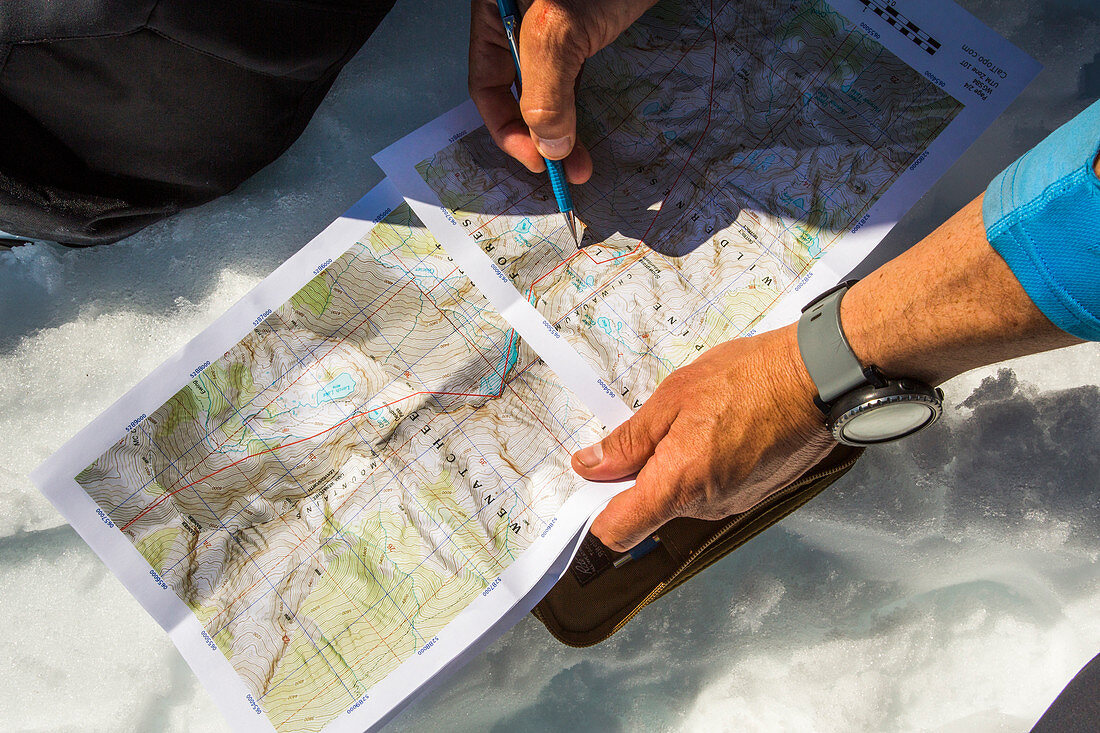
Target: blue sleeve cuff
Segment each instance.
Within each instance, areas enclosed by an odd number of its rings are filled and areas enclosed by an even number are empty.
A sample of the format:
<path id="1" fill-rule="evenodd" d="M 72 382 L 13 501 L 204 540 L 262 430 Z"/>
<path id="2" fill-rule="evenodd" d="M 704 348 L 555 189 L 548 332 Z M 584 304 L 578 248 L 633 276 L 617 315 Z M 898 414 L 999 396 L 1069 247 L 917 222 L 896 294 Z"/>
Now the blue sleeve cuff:
<path id="1" fill-rule="evenodd" d="M 1093 168 L 1100 146 L 1100 100 L 1063 125 L 998 175 L 987 188 L 983 204 L 983 218 L 989 242 L 1007 263 L 1029 297 L 1050 321 L 1065 331 L 1086 340 L 1100 341 L 1100 182 Z"/>

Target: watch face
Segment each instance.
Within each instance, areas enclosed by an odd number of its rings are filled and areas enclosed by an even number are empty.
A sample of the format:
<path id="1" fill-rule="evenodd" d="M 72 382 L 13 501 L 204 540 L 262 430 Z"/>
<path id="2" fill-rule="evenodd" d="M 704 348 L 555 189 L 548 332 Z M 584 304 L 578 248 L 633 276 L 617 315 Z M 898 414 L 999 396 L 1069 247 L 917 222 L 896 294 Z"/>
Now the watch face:
<path id="1" fill-rule="evenodd" d="M 915 402 L 892 402 L 868 407 L 849 417 L 844 423 L 842 429 L 844 438 L 859 443 L 876 443 L 904 436 L 919 429 L 936 417 L 936 412 L 928 403 Z"/>

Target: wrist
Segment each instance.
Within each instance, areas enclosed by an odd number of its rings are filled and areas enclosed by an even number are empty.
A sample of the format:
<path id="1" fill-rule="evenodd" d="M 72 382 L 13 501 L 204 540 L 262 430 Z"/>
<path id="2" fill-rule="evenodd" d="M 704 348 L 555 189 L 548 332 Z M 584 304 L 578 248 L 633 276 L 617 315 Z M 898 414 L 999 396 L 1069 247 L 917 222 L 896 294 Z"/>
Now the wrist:
<path id="1" fill-rule="evenodd" d="M 808 431 L 804 438 L 809 439 L 827 438 L 832 440 L 822 413 L 814 404 L 818 391 L 807 369 L 800 353 L 797 336 L 797 322 L 767 334 L 775 340 L 774 348 L 769 350 L 772 354 L 773 368 L 770 372 L 775 375 L 778 384 L 773 384 L 773 393 L 780 396 L 775 407 L 791 424 L 802 426 Z"/>
<path id="2" fill-rule="evenodd" d="M 938 385 L 951 376 L 931 367 L 935 360 L 920 363 L 920 345 L 909 329 L 909 319 L 923 320 L 903 293 L 894 293 L 894 298 L 884 302 L 880 290 L 885 285 L 875 273 L 848 289 L 840 304 L 841 327 L 848 343 L 862 367 L 875 366 L 888 377 L 913 377 L 932 385 Z"/>

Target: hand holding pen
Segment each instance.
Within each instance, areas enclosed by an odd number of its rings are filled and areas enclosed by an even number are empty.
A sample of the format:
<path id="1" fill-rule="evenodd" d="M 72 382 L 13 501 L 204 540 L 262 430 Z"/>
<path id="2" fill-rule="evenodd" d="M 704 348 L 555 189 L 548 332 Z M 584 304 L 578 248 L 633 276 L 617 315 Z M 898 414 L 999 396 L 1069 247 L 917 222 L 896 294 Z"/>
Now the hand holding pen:
<path id="1" fill-rule="evenodd" d="M 573 201 L 562 162 L 556 159 L 548 158 L 542 148 L 548 145 L 552 149 L 569 140 L 565 138 L 552 141 L 538 140 L 538 146 L 543 156 L 553 192 L 566 228 L 578 249 L 580 244 Z M 516 72 L 517 87 L 522 88 L 522 78 L 519 47 L 520 15 L 516 0 L 497 0 L 498 8 Z"/>
<path id="2" fill-rule="evenodd" d="M 511 90 L 518 76 L 496 0 L 472 0 L 469 90 L 494 140 L 501 149 L 537 174 L 546 170 L 545 159 L 561 161 L 567 181 L 577 185 L 590 179 L 593 164 L 586 148 L 576 138 L 575 84 L 585 60 L 607 45 L 653 4 L 654 0 L 540 0 L 519 3 L 524 16 L 517 39 L 524 84 L 518 102 Z"/>

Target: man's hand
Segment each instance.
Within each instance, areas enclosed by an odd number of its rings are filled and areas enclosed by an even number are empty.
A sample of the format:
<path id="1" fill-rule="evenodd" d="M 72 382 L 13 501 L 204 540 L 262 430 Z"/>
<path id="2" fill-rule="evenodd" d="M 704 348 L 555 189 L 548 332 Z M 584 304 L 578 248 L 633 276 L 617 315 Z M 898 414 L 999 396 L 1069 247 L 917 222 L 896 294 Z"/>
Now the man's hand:
<path id="1" fill-rule="evenodd" d="M 817 393 L 797 350 L 797 325 L 793 324 L 776 331 L 720 345 L 667 377 L 641 409 L 600 443 L 577 452 L 572 460 L 574 471 L 591 480 L 621 479 L 636 474 L 636 486 L 616 496 L 592 526 L 592 532 L 611 549 L 625 550 L 677 515 L 713 519 L 747 510 L 774 491 L 792 482 L 826 455 L 833 443 L 811 398 Z M 863 365 L 876 365 L 888 376 L 916 378 L 934 385 L 978 366 L 1082 342 L 1050 322 L 1029 298 L 1012 271 L 986 240 L 980 196 L 914 247 L 878 269 L 849 290 L 841 304 L 841 323 L 852 349 Z"/>
<path id="2" fill-rule="evenodd" d="M 545 170 L 544 158 L 564 160 L 567 177 L 573 183 L 584 183 L 592 174 L 592 160 L 586 148 L 576 140 L 576 113 L 574 89 L 584 61 L 606 46 L 656 2 L 653 0 L 520 0 L 524 10 L 519 41 L 523 85 L 521 100 L 517 103 L 511 90 L 516 77 L 512 58 L 495 0 L 473 0 L 471 10 L 471 35 L 469 57 L 469 91 L 498 147 L 536 173 Z"/>
<path id="3" fill-rule="evenodd" d="M 616 480 L 636 475 L 636 485 L 615 497 L 594 523 L 591 531 L 610 549 L 622 551 L 632 547 L 667 521 L 678 516 L 716 519 L 747 510 L 775 491 L 791 483 L 823 458 L 835 444 L 811 398 L 817 393 L 798 354 L 795 325 L 780 330 L 721 344 L 667 377 L 636 414 L 599 443 L 573 454 L 574 471 L 590 480 Z"/>

